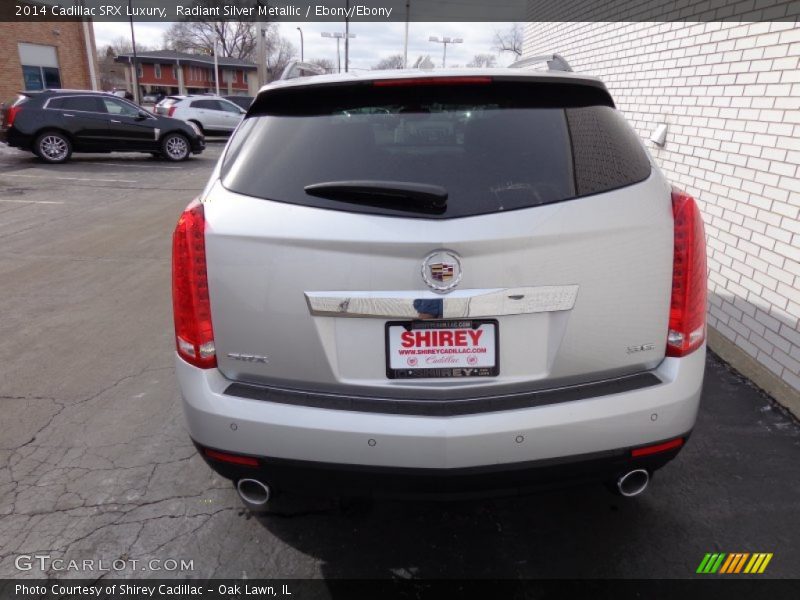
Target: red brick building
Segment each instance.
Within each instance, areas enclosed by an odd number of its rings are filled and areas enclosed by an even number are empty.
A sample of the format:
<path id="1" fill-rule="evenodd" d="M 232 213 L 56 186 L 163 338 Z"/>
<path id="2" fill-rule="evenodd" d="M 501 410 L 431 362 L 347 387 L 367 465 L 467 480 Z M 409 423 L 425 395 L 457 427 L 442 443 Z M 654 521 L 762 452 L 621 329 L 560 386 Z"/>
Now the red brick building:
<path id="1" fill-rule="evenodd" d="M 36 22 L 32 21 L 0 21 L 0 102 L 10 100 L 18 91 L 52 88 L 97 89 L 97 72 L 94 34 L 91 21 Z"/>
<path id="2" fill-rule="evenodd" d="M 157 92 L 168 94 L 186 94 L 216 91 L 214 72 L 214 57 L 178 52 L 169 50 L 138 52 L 135 61 L 132 54 L 121 54 L 116 57 L 115 62 L 126 65 L 126 83 L 128 91 L 132 91 L 135 84 L 134 64 L 137 70 L 141 95 Z M 233 58 L 218 58 L 218 64 L 220 93 L 224 95 L 253 95 L 257 89 L 256 80 L 257 66 L 253 63 Z"/>

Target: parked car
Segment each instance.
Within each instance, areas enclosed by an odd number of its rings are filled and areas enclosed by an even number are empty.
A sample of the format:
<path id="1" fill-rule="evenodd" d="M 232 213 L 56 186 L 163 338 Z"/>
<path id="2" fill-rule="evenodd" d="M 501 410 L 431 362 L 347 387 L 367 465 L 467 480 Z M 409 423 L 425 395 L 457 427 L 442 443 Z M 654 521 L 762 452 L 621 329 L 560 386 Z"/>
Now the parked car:
<path id="1" fill-rule="evenodd" d="M 122 151 L 145 152 L 173 161 L 185 160 L 192 154 L 200 154 L 205 146 L 204 138 L 197 128 L 177 119 L 154 115 L 132 103 L 109 93 L 75 90 L 48 90 L 39 92 L 22 92 L 10 107 L 5 110 L 0 128 L 0 139 L 9 145 L 33 152 L 42 160 L 49 163 L 62 163 L 68 161 L 73 152 L 103 152 Z"/>
<path id="2" fill-rule="evenodd" d="M 246 111 L 250 106 L 255 98 L 251 96 L 237 95 L 231 95 L 229 96 L 223 96 L 223 98 L 232 102 L 241 108 Z"/>
<path id="3" fill-rule="evenodd" d="M 257 512 L 282 491 L 352 495 L 379 493 L 448 493 L 525 489 L 551 483 L 606 481 L 623 497 L 641 494 L 655 472 L 678 454 L 694 428 L 705 366 L 706 254 L 702 219 L 694 198 L 670 186 L 600 80 L 571 72 L 507 69 L 367 72 L 293 79 L 263 88 L 228 145 L 203 193 L 181 215 L 173 236 L 173 294 L 178 376 L 189 432 L 204 459 L 218 473 L 233 480 L 245 505 Z"/>
<path id="4" fill-rule="evenodd" d="M 187 96 L 168 96 L 155 106 L 154 110 L 156 114 L 172 117 L 193 123 L 206 135 L 229 135 L 239 124 L 246 111 L 235 104 L 223 98 L 209 95 L 191 95 Z"/>
<path id="5" fill-rule="evenodd" d="M 163 93 L 153 93 L 144 95 L 142 99 L 142 103 L 151 104 L 156 104 L 162 100 L 165 97 Z"/>

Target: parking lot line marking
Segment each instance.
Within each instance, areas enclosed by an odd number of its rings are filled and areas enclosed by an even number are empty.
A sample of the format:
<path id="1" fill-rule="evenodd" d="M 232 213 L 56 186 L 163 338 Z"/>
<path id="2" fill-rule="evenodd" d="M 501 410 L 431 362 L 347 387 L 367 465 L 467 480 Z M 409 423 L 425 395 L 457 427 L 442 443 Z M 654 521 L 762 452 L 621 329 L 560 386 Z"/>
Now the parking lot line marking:
<path id="1" fill-rule="evenodd" d="M 47 201 L 25 200 L 1 199 L 0 198 L 0 202 L 13 203 L 21 203 L 44 204 L 64 204 L 64 202 L 58 201 Z"/>
<path id="2" fill-rule="evenodd" d="M 116 166 L 128 168 L 135 168 L 158 169 L 167 169 L 176 170 L 183 169 L 183 167 L 171 166 L 156 165 L 144 164 L 128 164 L 114 163 L 99 162 L 95 163 L 92 163 L 92 166 L 98 165 L 107 166 Z"/>
<path id="3" fill-rule="evenodd" d="M 50 177 L 39 175 L 13 174 L 4 174 L 3 176 L 13 177 L 34 178 L 49 180 L 61 180 L 84 181 L 108 182 L 113 183 L 137 183 L 136 180 L 105 179 L 99 178 L 88 178 L 66 177 Z"/>

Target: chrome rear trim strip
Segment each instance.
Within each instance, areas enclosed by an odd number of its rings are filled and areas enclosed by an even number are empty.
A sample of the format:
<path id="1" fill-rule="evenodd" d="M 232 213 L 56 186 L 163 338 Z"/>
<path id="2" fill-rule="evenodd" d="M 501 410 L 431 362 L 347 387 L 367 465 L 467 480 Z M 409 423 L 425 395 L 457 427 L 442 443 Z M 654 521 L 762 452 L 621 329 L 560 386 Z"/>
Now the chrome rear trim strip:
<path id="1" fill-rule="evenodd" d="M 336 317 L 422 319 L 429 318 L 477 318 L 571 310 L 575 304 L 579 285 L 551 286 L 457 290 L 444 297 L 433 292 L 413 291 L 362 292 L 350 291 L 326 291 L 304 292 L 311 315 Z"/>

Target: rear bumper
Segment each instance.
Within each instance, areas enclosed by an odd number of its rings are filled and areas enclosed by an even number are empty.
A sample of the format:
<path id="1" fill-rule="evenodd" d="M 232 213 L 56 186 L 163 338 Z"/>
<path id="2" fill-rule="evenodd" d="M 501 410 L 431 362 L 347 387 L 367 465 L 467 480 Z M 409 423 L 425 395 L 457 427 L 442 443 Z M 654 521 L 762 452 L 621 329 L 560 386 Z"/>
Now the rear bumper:
<path id="1" fill-rule="evenodd" d="M 0 128 L 0 143 L 4 143 L 12 147 L 17 147 L 27 149 L 31 146 L 31 137 L 20 134 L 14 127 L 10 128 Z"/>
<path id="2" fill-rule="evenodd" d="M 635 469 L 645 469 L 651 473 L 664 466 L 678 454 L 680 448 L 644 457 L 632 458 L 630 447 L 585 455 L 520 463 L 451 469 L 416 469 L 351 465 L 257 457 L 259 467 L 237 465 L 210 458 L 204 453 L 205 447 L 196 443 L 199 452 L 210 467 L 219 474 L 234 481 L 244 478 L 258 479 L 275 490 L 326 496 L 348 496 L 352 495 L 400 498 L 435 498 L 442 499 L 492 495 L 508 495 L 581 484 L 616 481 L 621 475 Z M 688 433 L 681 438 L 688 439 Z"/>
<path id="3" fill-rule="evenodd" d="M 230 384 L 216 369 L 200 370 L 177 358 L 176 367 L 190 435 L 200 446 L 263 458 L 274 466 L 287 460 L 362 468 L 420 469 L 441 474 L 465 469 L 488 468 L 518 470 L 514 465 L 534 464 L 549 466 L 545 461 L 592 462 L 597 456 L 626 459 L 625 450 L 685 435 L 693 428 L 699 404 L 705 361 L 705 346 L 684 359 L 666 358 L 655 372 L 662 383 L 640 389 L 565 402 L 492 412 L 451 416 L 429 416 L 373 413 L 286 404 L 225 394 Z"/>

